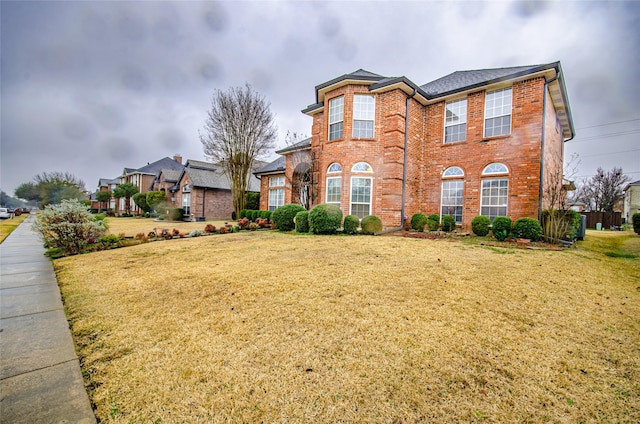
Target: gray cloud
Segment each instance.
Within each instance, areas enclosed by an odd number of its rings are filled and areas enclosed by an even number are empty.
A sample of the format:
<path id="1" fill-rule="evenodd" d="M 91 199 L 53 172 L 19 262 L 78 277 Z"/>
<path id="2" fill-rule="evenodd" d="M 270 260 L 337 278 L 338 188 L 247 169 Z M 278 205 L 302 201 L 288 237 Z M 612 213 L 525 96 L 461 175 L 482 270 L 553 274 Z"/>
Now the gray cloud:
<path id="1" fill-rule="evenodd" d="M 299 111 L 315 100 L 314 86 L 360 67 L 383 75 L 406 76 L 419 85 L 457 70 L 562 61 L 578 136 L 566 149 L 586 155 L 607 153 L 596 160 L 585 158 L 579 172 L 588 176 L 598 166 L 622 166 L 625 171 L 637 171 L 633 179 L 640 179 L 640 156 L 608 153 L 632 149 L 636 142 L 631 136 L 580 142 L 581 127 L 640 118 L 640 82 L 637 77 L 637 65 L 640 61 L 640 3 L 634 2 L 392 2 L 354 2 L 183 2 L 2 2 L 2 45 L 1 188 L 7 193 L 40 172 L 54 170 L 73 172 L 91 187 L 101 177 L 114 178 L 126 167 L 136 167 L 179 152 L 184 158 L 205 159 L 198 138 L 214 90 L 250 83 L 270 101 L 283 140 L 287 130 L 310 134 L 311 119 Z M 598 128 L 602 135 L 619 128 L 614 126 Z"/>

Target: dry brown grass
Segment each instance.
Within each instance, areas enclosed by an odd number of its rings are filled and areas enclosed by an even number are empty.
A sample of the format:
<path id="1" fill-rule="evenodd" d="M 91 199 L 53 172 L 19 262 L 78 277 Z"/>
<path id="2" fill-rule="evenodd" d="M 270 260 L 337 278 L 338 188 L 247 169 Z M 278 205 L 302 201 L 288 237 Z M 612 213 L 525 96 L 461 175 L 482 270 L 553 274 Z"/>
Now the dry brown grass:
<path id="1" fill-rule="evenodd" d="M 640 269 L 638 259 L 610 258 L 585 242 L 584 246 L 559 252 L 504 249 L 446 241 L 385 237 L 296 236 L 269 232 L 256 232 L 160 242 L 55 260 L 55 266 L 80 354 L 84 374 L 99 420 L 106 422 L 386 422 L 638 422 L 640 418 Z M 627 238 L 624 244 L 633 251 L 640 251 L 640 238 Z"/>
<path id="2" fill-rule="evenodd" d="M 188 222 L 174 221 L 156 221 L 150 218 L 129 217 L 131 218 L 109 217 L 105 219 L 108 225 L 108 233 L 116 235 L 124 234 L 125 236 L 132 237 L 139 233 L 147 234 L 152 231 L 160 232 L 163 229 L 173 230 L 174 228 L 186 234 L 194 230 L 204 230 L 205 226 L 210 223 L 219 228 L 224 225 L 225 221 Z M 234 223 L 231 219 L 229 222 Z"/>

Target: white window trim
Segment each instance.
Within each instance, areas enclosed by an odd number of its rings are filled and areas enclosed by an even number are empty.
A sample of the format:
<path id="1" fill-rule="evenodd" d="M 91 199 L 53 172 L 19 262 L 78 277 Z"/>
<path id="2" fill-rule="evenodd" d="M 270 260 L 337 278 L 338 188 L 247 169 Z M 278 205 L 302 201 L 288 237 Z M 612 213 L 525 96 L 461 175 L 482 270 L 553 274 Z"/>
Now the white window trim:
<path id="1" fill-rule="evenodd" d="M 459 178 L 463 178 L 464 176 L 464 171 L 461 167 L 457 166 L 451 166 L 447 168 L 446 168 L 442 176 L 444 178 L 453 178 L 451 179 Z M 461 173 L 462 174 L 457 174 L 447 175 L 447 172 L 454 169 L 459 169 Z"/>
<path id="2" fill-rule="evenodd" d="M 368 174 L 373 173 L 373 169 L 371 165 L 370 164 L 366 162 L 361 161 L 354 164 L 351 169 L 351 172 L 355 172 L 368 173 Z M 367 166 L 369 169 L 369 170 L 362 171 L 364 170 L 355 170 L 355 167 L 360 164 L 363 164 Z"/>
<path id="3" fill-rule="evenodd" d="M 373 214 L 372 206 L 373 190 L 373 177 L 361 176 L 353 176 L 350 178 L 349 197 L 349 214 L 352 214 L 353 196 L 353 180 L 357 178 L 358 179 L 367 179 L 371 181 L 370 185 L 369 202 L 368 201 L 369 209 L 369 215 Z M 357 204 L 365 204 L 359 202 Z"/>
<path id="4" fill-rule="evenodd" d="M 338 96 L 329 100 L 329 104 L 327 133 L 327 139 L 330 141 L 334 140 L 338 140 L 344 138 L 344 95 Z M 338 99 L 342 99 L 342 112 L 339 120 L 332 121 L 332 116 L 331 112 L 332 108 L 332 103 Z M 331 125 L 341 123 L 342 123 L 342 128 L 340 137 L 331 138 Z"/>
<path id="5" fill-rule="evenodd" d="M 466 130 L 468 105 L 468 101 L 466 97 L 461 98 L 445 102 L 444 119 L 444 126 L 443 143 L 445 144 L 456 143 L 466 141 Z M 460 122 L 453 124 L 447 124 L 447 105 L 454 103 L 462 102 L 463 100 L 465 103 L 465 115 L 464 113 L 465 118 L 464 122 Z M 446 131 L 448 127 L 458 126 L 464 124 L 465 124 L 465 137 L 461 140 L 452 141 L 446 142 Z"/>
<path id="6" fill-rule="evenodd" d="M 284 205 L 284 188 L 282 187 L 277 187 L 275 188 L 270 188 L 268 191 L 268 208 L 266 209 L 270 210 L 271 206 L 273 206 L 277 209 L 279 207 Z M 278 204 L 272 203 L 272 195 L 271 197 L 272 192 L 278 192 L 280 191 L 282 192 L 282 196 L 278 196 L 279 198 L 278 200 L 282 199 L 282 204 Z M 280 203 L 279 200 L 278 203 Z"/>
<path id="7" fill-rule="evenodd" d="M 441 185 L 441 197 L 440 210 L 441 222 L 444 215 L 442 212 L 443 206 L 453 206 L 457 207 L 460 206 L 464 211 L 464 179 L 460 176 L 455 176 L 458 178 L 449 178 L 442 180 Z M 462 198 L 462 203 L 459 205 L 443 205 L 444 193 L 444 187 L 445 183 L 451 182 L 455 182 L 457 181 L 462 182 L 462 191 L 463 189 Z M 461 215 L 460 222 L 456 221 L 456 225 L 462 224 L 462 217 Z"/>
<path id="8" fill-rule="evenodd" d="M 269 187 L 280 187 L 284 186 L 285 181 L 285 177 L 283 176 L 277 176 L 273 177 L 269 177 Z"/>
<path id="9" fill-rule="evenodd" d="M 484 108 L 483 131 L 483 138 L 502 137 L 512 134 L 513 126 L 513 88 L 514 87 L 510 86 L 503 87 L 485 91 Z M 511 93 L 511 106 L 510 110 L 508 114 L 498 115 L 487 118 L 487 95 L 494 92 L 507 90 L 505 89 L 510 89 Z M 486 136 L 486 123 L 487 119 L 491 119 L 505 116 L 511 116 L 510 123 L 509 132 L 505 134 Z"/>
<path id="10" fill-rule="evenodd" d="M 358 139 L 362 138 L 367 139 L 375 138 L 375 114 L 376 102 L 375 95 L 356 93 L 353 97 L 353 112 L 352 133 L 352 137 Z M 356 114 L 357 112 L 361 112 L 360 110 L 356 111 L 356 97 L 367 97 L 373 99 L 373 116 L 369 119 L 357 119 Z M 355 128 L 355 121 L 371 121 L 373 124 L 372 133 L 370 137 L 358 137 L 354 134 Z"/>
<path id="11" fill-rule="evenodd" d="M 509 168 L 504 164 L 500 162 L 494 162 L 492 163 L 491 163 L 486 166 L 485 167 L 482 172 L 482 175 L 507 175 L 509 172 Z M 504 167 L 506 171 L 494 171 L 488 172 L 488 168 L 495 165 L 500 165 Z"/>
<path id="12" fill-rule="evenodd" d="M 326 180 L 325 201 L 327 203 L 335 204 L 340 205 L 342 200 L 342 177 L 340 176 L 335 176 L 331 177 L 327 177 Z M 329 180 L 335 180 L 337 179 L 341 180 L 340 181 L 340 200 L 337 202 L 330 202 L 328 199 L 329 195 L 328 191 L 329 185 Z"/>
<path id="13" fill-rule="evenodd" d="M 508 216 L 509 212 L 509 188 L 510 190 L 509 178 L 507 174 L 503 174 L 499 175 L 492 175 L 486 178 L 482 178 L 480 182 L 480 215 L 487 216 L 482 214 L 482 210 L 484 206 L 483 185 L 484 181 L 497 180 L 507 180 L 507 192 L 505 198 L 507 202 L 503 205 L 485 205 L 488 207 L 505 207 L 505 215 L 497 215 L 500 216 Z"/>
<path id="14" fill-rule="evenodd" d="M 335 162 L 331 164 L 330 164 L 328 168 L 327 169 L 327 173 L 338 173 L 342 172 L 342 167 L 339 163 Z M 336 171 L 331 171 L 331 169 L 334 165 L 338 166 L 340 169 Z"/>

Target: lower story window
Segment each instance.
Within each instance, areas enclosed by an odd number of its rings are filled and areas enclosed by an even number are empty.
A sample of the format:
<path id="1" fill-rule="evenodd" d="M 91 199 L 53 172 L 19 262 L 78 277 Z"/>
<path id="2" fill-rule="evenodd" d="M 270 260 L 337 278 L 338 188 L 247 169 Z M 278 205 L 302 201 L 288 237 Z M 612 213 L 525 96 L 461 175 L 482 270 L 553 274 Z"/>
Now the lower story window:
<path id="1" fill-rule="evenodd" d="M 332 203 L 340 205 L 341 195 L 341 177 L 328 177 L 327 180 L 327 190 L 326 203 Z"/>
<path id="2" fill-rule="evenodd" d="M 351 180 L 351 214 L 357 216 L 361 219 L 371 214 L 372 179 L 367 177 L 353 177 Z"/>
<path id="3" fill-rule="evenodd" d="M 491 221 L 498 216 L 507 216 L 508 178 L 497 178 L 495 179 L 486 179 L 482 180 L 481 211 L 481 215 L 489 217 Z"/>
<path id="4" fill-rule="evenodd" d="M 442 186 L 441 216 L 449 215 L 454 217 L 456 224 L 462 224 L 463 192 L 464 180 L 451 180 L 449 181 L 443 181 Z"/>
<path id="5" fill-rule="evenodd" d="M 284 188 L 279 188 L 275 189 L 269 189 L 268 208 L 271 211 L 273 211 L 279 207 L 284 205 Z"/>
<path id="6" fill-rule="evenodd" d="M 189 215 L 190 213 L 190 193 L 183 193 L 182 200 L 182 207 L 185 215 Z"/>

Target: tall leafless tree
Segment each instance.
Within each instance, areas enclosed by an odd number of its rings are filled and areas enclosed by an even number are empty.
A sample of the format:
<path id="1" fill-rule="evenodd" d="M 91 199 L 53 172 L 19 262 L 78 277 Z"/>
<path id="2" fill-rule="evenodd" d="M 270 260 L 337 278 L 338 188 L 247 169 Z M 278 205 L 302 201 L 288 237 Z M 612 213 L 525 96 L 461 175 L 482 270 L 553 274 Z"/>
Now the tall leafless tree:
<path id="1" fill-rule="evenodd" d="M 615 205 L 624 195 L 623 189 L 625 184 L 629 179 L 623 172 L 621 168 L 615 167 L 611 171 L 606 171 L 599 167 L 593 177 L 581 185 L 579 192 L 579 199 L 589 206 L 591 210 L 596 211 L 609 212 L 613 211 Z"/>
<path id="2" fill-rule="evenodd" d="M 219 164 L 223 167 L 231 187 L 233 206 L 238 217 L 240 210 L 245 208 L 246 198 L 245 194 L 248 187 L 254 160 L 265 154 L 274 146 L 277 135 L 277 128 L 274 124 L 269 102 L 247 84 L 243 87 L 232 87 L 228 91 L 216 90 L 213 95 L 211 105 L 204 127 L 204 132 L 199 133 L 205 155 L 213 162 Z"/>

